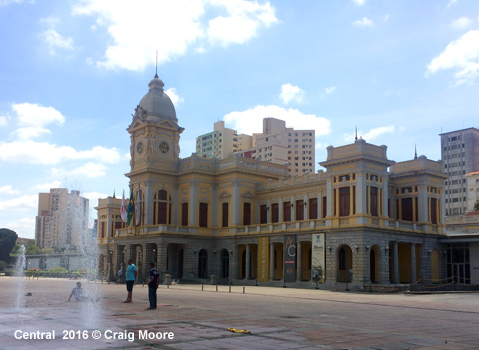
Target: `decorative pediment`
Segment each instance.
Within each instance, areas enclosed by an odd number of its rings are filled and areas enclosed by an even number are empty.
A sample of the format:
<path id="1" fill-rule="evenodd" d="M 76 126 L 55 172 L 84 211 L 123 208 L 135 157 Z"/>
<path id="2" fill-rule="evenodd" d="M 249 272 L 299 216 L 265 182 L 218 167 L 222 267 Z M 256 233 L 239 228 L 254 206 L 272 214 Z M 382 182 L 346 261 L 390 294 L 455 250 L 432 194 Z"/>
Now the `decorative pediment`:
<path id="1" fill-rule="evenodd" d="M 223 191 L 219 196 L 220 199 L 222 200 L 229 199 L 231 196 L 231 194 L 225 191 Z"/>
<path id="2" fill-rule="evenodd" d="M 253 194 L 249 191 L 247 191 L 243 193 L 242 196 L 244 198 L 249 199 L 253 199 L 255 198 Z"/>

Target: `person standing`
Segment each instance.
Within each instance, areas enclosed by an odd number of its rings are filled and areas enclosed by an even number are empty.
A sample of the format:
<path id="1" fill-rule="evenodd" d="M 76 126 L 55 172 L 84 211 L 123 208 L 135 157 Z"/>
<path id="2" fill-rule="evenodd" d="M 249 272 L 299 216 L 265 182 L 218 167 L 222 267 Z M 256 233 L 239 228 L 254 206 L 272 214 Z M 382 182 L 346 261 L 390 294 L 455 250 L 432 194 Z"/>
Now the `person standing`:
<path id="1" fill-rule="evenodd" d="M 128 259 L 127 264 L 128 262 L 128 266 L 126 272 L 126 285 L 127 291 L 128 293 L 127 298 L 124 302 L 124 303 L 128 303 L 132 302 L 132 292 L 134 283 L 137 277 L 137 269 L 135 265 L 133 264 L 132 259 Z"/>
<path id="2" fill-rule="evenodd" d="M 122 272 L 121 267 L 118 271 L 116 284 L 120 283 L 121 282 L 121 278 L 123 274 L 123 270 Z"/>
<path id="3" fill-rule="evenodd" d="M 148 310 L 152 310 L 157 308 L 157 290 L 159 283 L 159 274 L 155 267 L 154 268 L 155 264 L 151 261 L 149 264 L 150 269 L 149 276 L 150 278 L 148 284 L 148 292 L 150 307 L 146 309 Z"/>

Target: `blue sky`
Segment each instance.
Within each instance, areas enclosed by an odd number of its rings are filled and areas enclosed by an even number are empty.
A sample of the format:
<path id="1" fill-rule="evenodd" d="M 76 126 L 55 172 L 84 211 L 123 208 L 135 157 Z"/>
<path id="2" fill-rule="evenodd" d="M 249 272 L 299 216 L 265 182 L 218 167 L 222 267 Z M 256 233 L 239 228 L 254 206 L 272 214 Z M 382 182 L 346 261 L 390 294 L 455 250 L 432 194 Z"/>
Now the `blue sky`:
<path id="1" fill-rule="evenodd" d="M 416 143 L 419 154 L 434 160 L 440 159 L 440 133 L 479 125 L 479 2 L 462 0 L 426 1 L 391 0 L 297 1 L 197 0 L 158 1 L 78 0 L 59 1 L 0 0 L 0 226 L 15 230 L 21 237 L 33 238 L 39 193 L 57 187 L 80 190 L 94 208 L 99 198 L 129 189 L 125 175 L 129 170 L 129 135 L 125 130 L 131 122 L 134 109 L 148 90 L 147 86 L 155 73 L 155 55 L 158 48 L 158 73 L 175 105 L 180 126 L 185 128 L 180 142 L 182 159 L 192 155 L 197 135 L 212 131 L 214 122 L 225 119 L 226 126 L 244 133 L 261 132 L 261 118 L 274 117 L 286 120 L 288 127 L 316 129 L 316 162 L 325 160 L 327 145 L 340 146 L 354 141 L 354 128 L 368 143 L 388 145 L 388 158 L 397 161 L 412 159 Z M 90 220 L 97 213 L 90 209 Z"/>

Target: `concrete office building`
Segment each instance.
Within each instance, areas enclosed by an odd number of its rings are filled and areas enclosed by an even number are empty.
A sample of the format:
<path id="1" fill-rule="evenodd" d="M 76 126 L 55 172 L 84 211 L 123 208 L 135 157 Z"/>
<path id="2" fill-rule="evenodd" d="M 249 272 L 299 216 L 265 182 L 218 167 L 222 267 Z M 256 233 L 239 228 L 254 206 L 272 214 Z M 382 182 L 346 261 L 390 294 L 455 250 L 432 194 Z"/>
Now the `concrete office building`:
<path id="1" fill-rule="evenodd" d="M 49 193 L 39 193 L 38 215 L 36 218 L 35 237 L 37 246 L 43 248 L 62 247 L 66 248 L 80 245 L 84 237 L 87 233 L 89 209 L 89 200 L 80 196 L 80 192 L 73 190 L 68 194 L 68 189 L 60 188 L 51 189 Z"/>
<path id="2" fill-rule="evenodd" d="M 466 181 L 466 174 L 479 171 L 479 130 L 475 128 L 469 128 L 440 134 L 441 140 L 441 158 L 443 162 L 443 171 L 450 177 L 446 180 L 445 205 L 446 215 L 458 215 L 466 213 L 467 209 L 467 201 L 468 193 Z"/>
<path id="3" fill-rule="evenodd" d="M 387 158 L 387 147 L 370 144 L 361 139 L 351 144 L 327 148 L 327 159 L 320 164 L 327 170 L 288 178 L 288 166 L 235 155 L 224 159 L 200 157 L 196 154 L 184 159 L 179 158 L 179 141 L 183 128 L 179 126 L 173 104 L 163 90 L 164 83 L 156 77 L 149 83 L 149 91 L 138 105 L 128 130 L 131 136 L 131 169 L 127 176 L 134 194 L 136 208 L 140 207 L 138 225 L 115 229 L 114 221 L 120 217 L 119 200 L 101 199 L 98 206 L 100 266 L 110 276 L 131 257 L 139 269 L 139 280 L 146 278 L 150 260 L 156 262 L 161 273 L 169 273 L 175 278 L 205 282 L 217 279 L 220 283 L 310 286 L 315 275 L 326 285 L 348 282 L 358 288 L 369 288 L 370 282 L 373 286 L 392 287 L 424 278 L 437 280 L 451 277 L 451 273 L 469 268 L 466 275 L 479 282 L 479 274 L 469 262 L 445 259 L 456 248 L 448 243 L 444 230 L 444 188 L 447 177 L 442 171 L 441 162 L 432 161 L 423 156 L 410 160 L 396 163 Z M 468 245 L 466 249 L 477 249 Z"/>

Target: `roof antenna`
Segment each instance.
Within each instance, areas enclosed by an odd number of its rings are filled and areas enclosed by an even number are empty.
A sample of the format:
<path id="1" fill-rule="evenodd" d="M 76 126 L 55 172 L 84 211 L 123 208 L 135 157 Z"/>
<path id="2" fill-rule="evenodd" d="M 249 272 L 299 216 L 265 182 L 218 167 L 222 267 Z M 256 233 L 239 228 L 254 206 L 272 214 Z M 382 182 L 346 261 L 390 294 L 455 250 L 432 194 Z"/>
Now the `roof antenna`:
<path id="1" fill-rule="evenodd" d="M 355 141 L 356 143 L 358 139 L 357 134 L 357 127 L 356 125 L 355 132 Z"/>
<path id="2" fill-rule="evenodd" d="M 116 198 L 115 191 L 115 190 L 114 188 L 113 198 Z"/>
<path id="3" fill-rule="evenodd" d="M 158 60 L 158 48 L 156 51 L 156 65 L 155 74 L 154 78 L 158 78 L 157 72 Z"/>
<path id="4" fill-rule="evenodd" d="M 414 159 L 417 159 L 417 152 L 416 143 L 415 145 L 415 154 Z"/>

